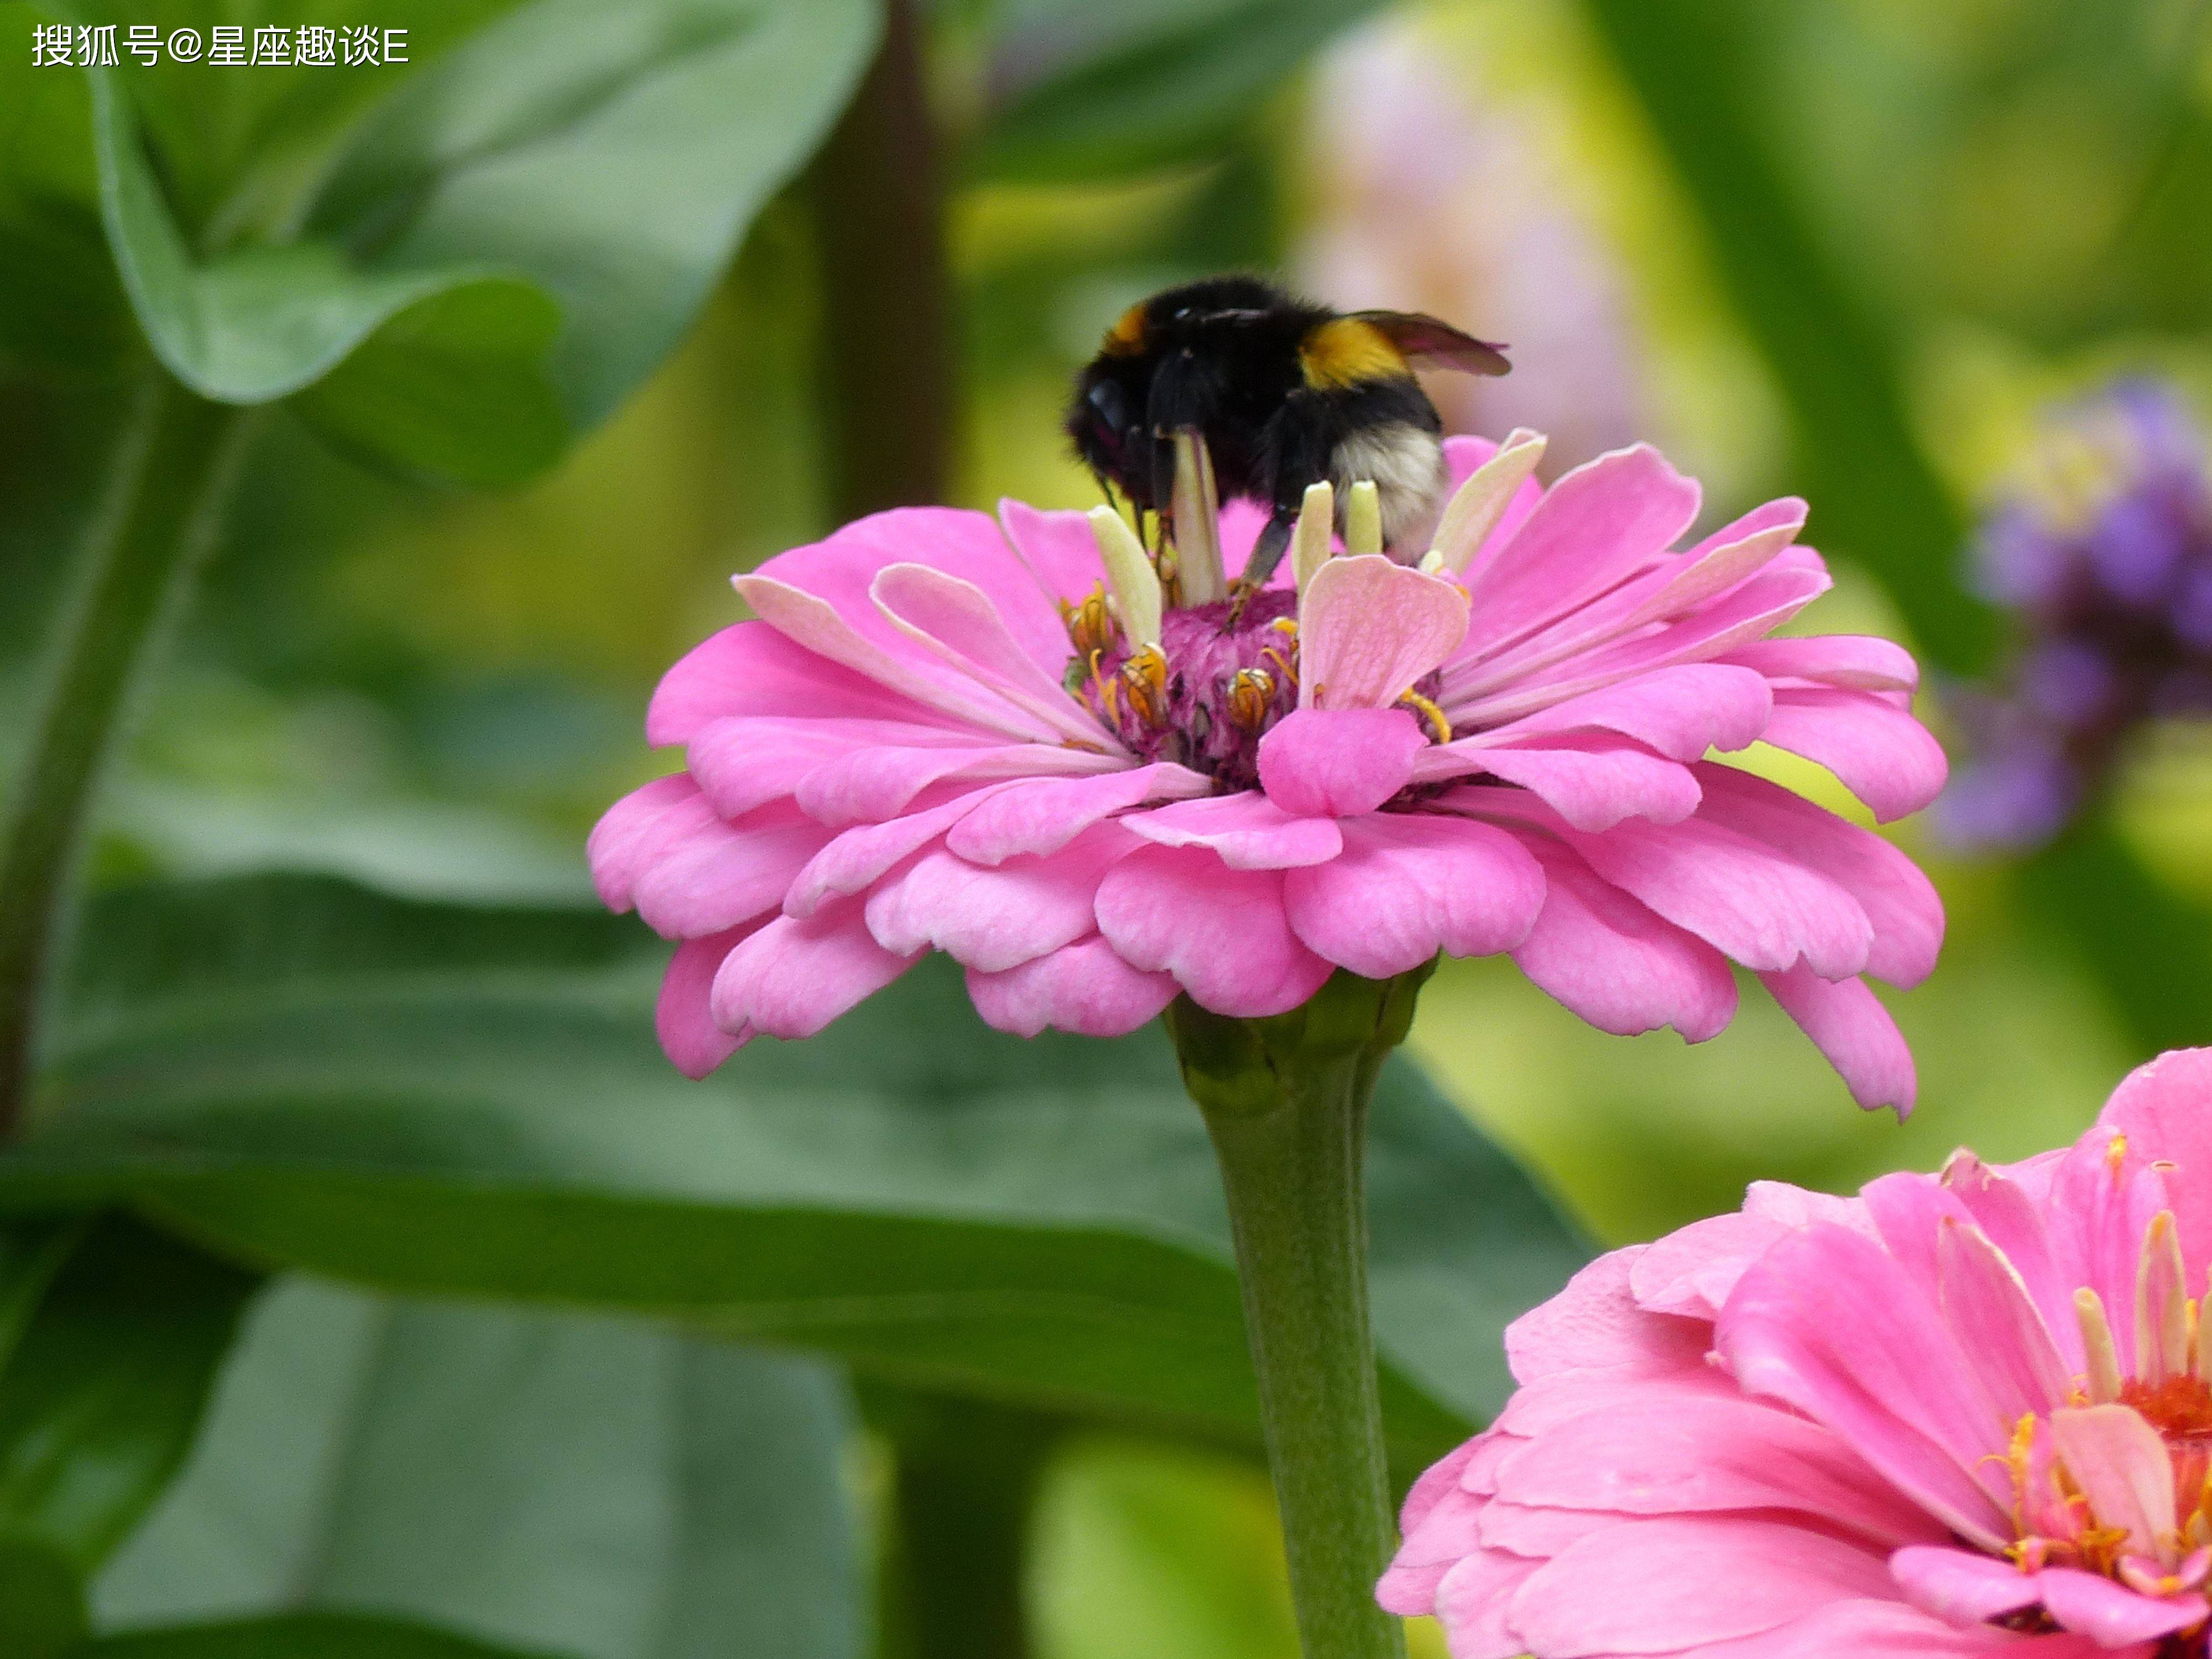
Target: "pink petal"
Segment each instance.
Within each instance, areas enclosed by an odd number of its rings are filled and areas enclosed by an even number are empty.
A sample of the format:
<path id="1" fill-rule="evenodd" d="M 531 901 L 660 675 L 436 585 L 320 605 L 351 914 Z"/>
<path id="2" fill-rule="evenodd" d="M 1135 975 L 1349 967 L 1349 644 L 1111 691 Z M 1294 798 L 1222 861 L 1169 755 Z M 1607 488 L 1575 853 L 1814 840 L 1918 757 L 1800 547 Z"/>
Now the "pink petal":
<path id="1" fill-rule="evenodd" d="M 708 721 L 744 715 L 829 717 L 925 722 L 942 719 L 923 706 L 787 639 L 765 622 L 752 619 L 725 628 L 688 653 L 665 675 L 652 698 L 646 721 L 647 739 L 655 745 L 687 743 Z"/>
<path id="2" fill-rule="evenodd" d="M 2116 1146 L 2112 1131 L 2100 1124 L 2087 1131 L 2055 1166 L 2043 1217 L 2058 1273 L 2069 1288 L 2090 1288 L 2103 1300 L 2121 1356 L 2132 1356 L 2135 1347 L 2136 1292 L 2142 1240 L 2151 1220 L 2168 1202 L 2168 1187 L 2148 1155 L 2124 1141 Z"/>
<path id="3" fill-rule="evenodd" d="M 1126 759 L 1041 744 L 1006 744 L 962 748 L 872 748 L 853 750 L 819 763 L 802 778 L 793 796 L 801 811 L 832 828 L 860 822 L 880 822 L 898 816 L 930 785 L 957 780 L 986 780 L 1042 775 L 1075 775 L 1124 770 Z"/>
<path id="4" fill-rule="evenodd" d="M 1583 835 L 1561 823 L 1558 831 L 1594 871 L 1669 921 L 1706 940 L 1741 965 L 1760 970 L 1784 970 L 1802 959 L 1823 979 L 1844 978 L 1865 968 L 1874 930 L 1856 901 L 1833 882 L 1759 842 L 1716 823 L 1695 817 L 1662 828 L 1630 818 L 1603 835 Z"/>
<path id="5" fill-rule="evenodd" d="M 1895 1600 L 1863 1599 L 1833 1602 L 1766 1638 L 1756 1650 L 1755 1659 L 1835 1659 L 1838 1655 L 1879 1656 L 1879 1659 L 1977 1659 L 2001 1654 L 2014 1659 L 2152 1659 L 2148 1649 L 2131 1649 L 2124 1653 L 2107 1652 L 2082 1638 L 2061 1634 L 2024 1637 L 1990 1625 L 1960 1630 Z"/>
<path id="6" fill-rule="evenodd" d="M 1918 686 L 1918 667 L 1909 652 L 1888 640 L 1867 635 L 1818 635 L 1752 641 L 1730 651 L 1723 660 L 1752 668 L 1771 679 L 1795 679 L 1875 691 L 1911 691 Z"/>
<path id="7" fill-rule="evenodd" d="M 1541 617 L 1571 612 L 1662 552 L 1695 520 L 1700 498 L 1698 485 L 1678 473 L 1649 445 L 1605 454 L 1570 471 L 1552 486 L 1492 563 L 1470 576 L 1471 591 L 1482 600 L 1470 643 L 1510 637 Z"/>
<path id="8" fill-rule="evenodd" d="M 2017 1272 L 2059 1351 L 2063 1368 L 2069 1375 L 2083 1370 L 2085 1361 L 2073 1301 L 2073 1283 L 2059 1270 L 2039 1206 L 2008 1174 L 1990 1169 L 1970 1153 L 1961 1152 L 1948 1160 L 1941 1178 L 1942 1185 Z"/>
<path id="9" fill-rule="evenodd" d="M 762 564 L 757 574 L 815 595 L 830 604 L 853 629 L 893 656 L 933 669 L 939 665 L 901 635 L 874 607 L 869 593 L 874 578 L 884 567 L 902 562 L 924 565 L 972 582 L 992 596 L 1005 623 L 1030 658 L 1050 672 L 1066 660 L 1070 651 L 1065 624 L 1052 595 L 1045 592 L 991 517 L 979 512 L 942 507 L 906 507 L 876 514 L 845 526 L 821 542 L 781 555 Z"/>
<path id="10" fill-rule="evenodd" d="M 1710 1320 L 1715 1317 L 1741 1276 L 1788 1228 L 1767 1217 L 1730 1212 L 1702 1219 L 1652 1243 L 1638 1260 L 1632 1274 L 1631 1288 L 1638 1306 L 1649 1311 L 1680 1314 Z"/>
<path id="11" fill-rule="evenodd" d="M 1316 866 L 1291 870 L 1285 878 L 1284 901 L 1291 927 L 1318 955 L 1364 976 L 1380 979 L 1408 971 L 1437 955 L 1480 956 L 1513 948 L 1526 938 L 1544 902 L 1544 875 L 1534 859 L 1513 836 L 1485 823 L 1425 815 L 1390 813 L 1345 820 L 1342 856 Z"/>
<path id="12" fill-rule="evenodd" d="M 2150 1642 L 2203 1623 L 2207 1607 L 2203 1595 L 2191 1595 L 2169 1601 L 2141 1595 L 2100 1576 L 2069 1569 L 2048 1569 L 2040 1575 L 2043 1606 L 2054 1620 L 2067 1629 L 2084 1634 L 2106 1649 L 2118 1649 L 2130 1644 Z"/>
<path id="13" fill-rule="evenodd" d="M 2166 1182 L 2179 1225 L 2185 1261 L 2200 1277 L 2212 1260 L 2212 1048 L 2170 1051 L 2131 1072 L 2112 1095 L 2097 1121 L 2107 1131 L 2127 1136 L 2131 1149 L 2178 1166 L 2179 1173 Z"/>
<path id="14" fill-rule="evenodd" d="M 1528 790 L 1577 830 L 1605 831 L 1633 817 L 1664 825 L 1680 823 L 1696 811 L 1701 799 L 1699 786 L 1688 768 L 1654 754 L 1630 740 L 1598 733 L 1493 746 L 1477 741 L 1439 746 L 1422 755 L 1415 774 L 1425 780 L 1478 769 Z"/>
<path id="15" fill-rule="evenodd" d="M 1513 1593 L 1541 1563 L 1486 1548 L 1464 1558 L 1444 1575 L 1437 1586 L 1433 1611 L 1444 1626 L 1452 1659 L 1511 1659 L 1523 1653 L 1526 1646 L 1506 1623 Z"/>
<path id="16" fill-rule="evenodd" d="M 733 585 L 762 619 L 802 649 L 831 661 L 979 733 L 1019 739 L 1045 738 L 1054 735 L 1035 717 L 990 693 L 898 632 L 869 605 L 866 612 L 896 649 L 855 628 L 853 619 L 825 599 L 767 575 L 763 570 L 732 578 Z"/>
<path id="17" fill-rule="evenodd" d="M 807 917 L 830 900 L 861 892 L 901 862 L 932 843 L 1003 791 L 1019 786 L 1000 784 L 956 793 L 949 799 L 880 823 L 862 824 L 837 833 L 794 878 L 782 905 L 787 915 Z"/>
<path id="18" fill-rule="evenodd" d="M 1978 1227 L 1947 1218 L 1938 1227 L 1937 1260 L 1942 1313 L 1962 1351 L 1976 1358 L 1975 1373 L 1996 1415 L 2014 1424 L 2027 1414 L 2044 1415 L 2070 1400 L 2073 1390 L 2071 1372 L 2014 1267 Z"/>
<path id="19" fill-rule="evenodd" d="M 744 1037 L 724 1031 L 714 1023 L 709 1005 L 712 983 L 731 950 L 753 930 L 744 927 L 707 937 L 684 940 L 676 946 L 656 1002 L 655 1030 L 667 1058 L 684 1075 L 697 1080 L 708 1075 L 741 1046 Z"/>
<path id="20" fill-rule="evenodd" d="M 1905 1541 L 1942 1537 L 1942 1528 L 1887 1485 L 1835 1435 L 1786 1411 L 1737 1397 L 1679 1398 L 1644 1413 L 1590 1413 L 1522 1444 L 1504 1459 L 1498 1474 L 1498 1498 L 1517 1504 L 1637 1516 L 1781 1510 L 1821 1517 L 1887 1549 Z"/>
<path id="21" fill-rule="evenodd" d="M 1737 987 L 1725 959 L 1708 945 L 1661 919 L 1637 900 L 1601 878 L 1571 851 L 1547 839 L 1523 838 L 1544 869 L 1547 885 L 1545 903 L 1528 937 L 1513 953 L 1515 962 L 1532 981 L 1585 1021 L 1615 1035 L 1632 1035 L 1672 1024 L 1688 1042 L 1704 1042 L 1725 1027 L 1737 1006 Z"/>
<path id="22" fill-rule="evenodd" d="M 1003 787 L 963 819 L 947 837 L 950 849 L 973 863 L 994 865 L 1018 855 L 1052 854 L 1095 823 L 1150 801 L 1193 799 L 1211 793 L 1212 784 L 1204 775 L 1172 763 L 1159 763 L 1127 770 L 1074 778 L 1025 780 Z"/>
<path id="23" fill-rule="evenodd" d="M 2172 1460 L 2160 1433 L 2132 1407 L 2117 1403 L 2054 1410 L 2048 1422 L 2055 1449 L 2101 1524 L 2126 1529 L 2135 1553 L 2157 1559 L 2178 1526 Z"/>
<path id="24" fill-rule="evenodd" d="M 1901 988 L 1917 985 L 1933 969 L 1944 936 L 1945 917 L 1941 899 L 1929 878 L 1904 853 L 1883 838 L 1768 781 L 1726 765 L 1705 764 L 1692 768 L 1705 794 L 1701 817 L 1743 833 L 1826 876 L 1856 900 L 1874 930 L 1865 971 Z"/>
<path id="25" fill-rule="evenodd" d="M 1695 1516 L 1632 1521 L 1589 1534 L 1531 1574 L 1513 1596 L 1507 1620 L 1528 1649 L 1549 1659 L 1595 1659 L 1598 1656 L 1664 1654 L 1763 1633 L 1838 1599 L 1880 1595 L 1890 1589 L 1887 1564 L 1882 1555 L 1808 1528 L 1764 1520 Z"/>
<path id="26" fill-rule="evenodd" d="M 1009 630 L 991 596 L 974 583 L 921 564 L 896 563 L 879 570 L 869 591 L 878 609 L 905 633 L 988 689 L 1019 706 L 1065 739 L 1118 751 L 1120 743 L 1065 690 L 1060 676 L 1073 653 L 1064 632 L 1058 641 L 1057 660 L 1041 664 L 1027 654 Z"/>
<path id="27" fill-rule="evenodd" d="M 1970 1626 L 2037 1605 L 2041 1595 L 2037 1574 L 2024 1573 L 2007 1560 L 1948 1546 L 1912 1546 L 1897 1551 L 1891 1558 L 1891 1572 L 1912 1605 L 1956 1626 Z"/>
<path id="28" fill-rule="evenodd" d="M 1549 706 L 1494 732 L 1494 737 L 1519 738 L 1535 732 L 1597 728 L 1632 737 L 1678 762 L 1699 761 L 1709 749 L 1740 750 L 1758 740 L 1766 726 L 1773 701 L 1765 679 L 1749 669 L 1701 662 L 1661 668 L 1625 683 L 1582 694 Z"/>
<path id="29" fill-rule="evenodd" d="M 1522 1316 L 1506 1328 L 1504 1342 L 1510 1369 L 1516 1381 L 1526 1386 L 1559 1372 L 1603 1368 L 1624 1375 L 1662 1376 L 1703 1370 L 1711 1330 L 1699 1322 L 1644 1313 L 1637 1308 L 1629 1289 L 1632 1268 L 1643 1247 L 1630 1247 L 1608 1253 L 1579 1271 L 1557 1296 Z"/>
<path id="30" fill-rule="evenodd" d="M 595 824 L 587 839 L 587 858 L 599 896 L 609 908 L 621 914 L 633 908 L 635 882 L 647 860 L 672 829 L 671 815 L 686 826 L 702 823 L 711 811 L 690 774 L 681 772 L 653 780 L 616 801 Z"/>
<path id="31" fill-rule="evenodd" d="M 1802 962 L 1787 971 L 1760 973 L 1761 982 L 1844 1079 L 1859 1106 L 1868 1109 L 1893 1107 L 1901 1120 L 1910 1113 L 1917 1096 L 1917 1073 L 1910 1049 L 1886 1008 L 1860 978 L 1830 981 Z"/>
<path id="32" fill-rule="evenodd" d="M 1873 693 L 1840 688 L 1785 689 L 1776 693 L 1774 712 L 1764 735 L 1766 742 L 1812 760 L 1829 769 L 1882 821 L 1889 821 L 1923 808 L 1940 793 L 1948 774 L 1948 761 L 1936 738 L 1909 714 Z"/>
<path id="33" fill-rule="evenodd" d="M 720 813 L 732 818 L 770 802 L 793 796 L 808 775 L 835 758 L 879 750 L 975 753 L 977 733 L 916 723 L 747 715 L 711 720 L 694 734 L 687 750 L 687 765 Z"/>
<path id="34" fill-rule="evenodd" d="M 2003 1453 L 2006 1426 L 1986 1412 L 1968 1366 L 1929 1300 L 1881 1245 L 1843 1227 L 1817 1223 L 1777 1243 L 1737 1285 L 1717 1323 L 1718 1346 L 1744 1390 L 1790 1405 L 1839 1434 L 1895 1486 L 1967 1540 L 1994 1552 L 2012 1536 L 2010 1524 L 1979 1480 L 1996 1478 L 1982 1461 Z"/>
<path id="35" fill-rule="evenodd" d="M 1288 714 L 1262 737 L 1256 753 L 1260 779 L 1268 799 L 1285 812 L 1301 817 L 1344 817 L 1372 812 L 1407 786 L 1414 760 L 1429 744 L 1414 715 L 1401 708 L 1352 708 L 1326 710 L 1303 707 Z"/>
<path id="36" fill-rule="evenodd" d="M 1399 565 L 1380 554 L 1334 557 L 1308 582 L 1299 611 L 1300 708 L 1389 708 L 1458 645 L 1468 627 L 1468 599 L 1458 583 Z"/>
<path id="37" fill-rule="evenodd" d="M 641 917 L 665 938 L 693 938 L 720 933 L 781 907 L 789 883 L 828 841 L 828 832 L 786 805 L 772 805 L 733 823 L 714 817 L 664 849 L 637 878 L 633 896 Z"/>
<path id="38" fill-rule="evenodd" d="M 1008 543 L 1042 592 L 1054 599 L 1078 605 L 1103 583 L 1103 570 L 1086 514 L 1074 510 L 1042 511 L 1012 498 L 1002 498 L 998 504 L 999 518 Z"/>
<path id="39" fill-rule="evenodd" d="M 1117 823 L 1162 847 L 1206 848 L 1223 864 L 1237 870 L 1273 870 L 1323 862 L 1338 855 L 1344 843 L 1338 823 L 1328 817 L 1291 817 L 1262 793 L 1249 791 L 1174 803 L 1160 808 L 1123 815 Z"/>
<path id="40" fill-rule="evenodd" d="M 1205 848 L 1157 846 L 1139 849 L 1115 866 L 1101 885 L 1096 905 L 1099 929 L 1122 959 L 1143 972 L 1169 972 L 1194 1000 L 1212 1012 L 1233 1018 L 1255 1018 L 1286 1012 L 1310 1000 L 1333 971 L 1330 964 L 1297 940 L 1284 915 L 1280 872 L 1231 868 Z"/>
<path id="41" fill-rule="evenodd" d="M 1093 1036 L 1115 1036 L 1132 1031 L 1161 1013 L 1178 992 L 1173 977 L 1164 973 L 1145 973 L 1125 963 L 1101 936 L 1095 934 L 1002 972 L 985 972 L 971 967 L 966 975 L 969 992 L 981 1018 L 994 1028 L 1033 1037 L 1048 1027 Z"/>
<path id="42" fill-rule="evenodd" d="M 919 960 L 919 953 L 903 957 L 883 950 L 868 933 L 859 903 L 848 902 L 803 918 L 778 915 L 733 948 L 713 981 L 710 1006 L 714 1023 L 727 1031 L 751 1028 L 763 1034 L 787 1039 L 813 1036 L 866 998 L 894 981 Z"/>
<path id="43" fill-rule="evenodd" d="M 1014 859 L 995 866 L 974 866 L 942 848 L 924 854 L 911 866 L 879 884 L 868 896 L 864 912 L 870 932 L 885 950 L 902 957 L 933 946 L 968 966 L 988 973 L 1012 969 L 1093 934 L 1093 901 L 1103 873 L 1136 842 L 1111 824 L 1095 827 L 1052 856 Z"/>

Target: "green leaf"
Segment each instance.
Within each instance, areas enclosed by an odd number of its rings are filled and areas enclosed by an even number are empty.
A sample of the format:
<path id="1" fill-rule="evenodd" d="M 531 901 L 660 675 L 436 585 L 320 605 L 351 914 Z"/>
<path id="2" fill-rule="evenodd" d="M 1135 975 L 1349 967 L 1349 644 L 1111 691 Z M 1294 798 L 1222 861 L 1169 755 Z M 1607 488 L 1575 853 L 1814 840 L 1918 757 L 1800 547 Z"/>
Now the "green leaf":
<path id="1" fill-rule="evenodd" d="M 101 234 L 90 141 L 90 109 L 84 78 L 64 69 L 33 67 L 33 30 L 46 16 L 27 4 L 0 3 L 0 369 L 82 376 L 113 373 L 125 362 L 133 339 L 130 316 Z"/>
<path id="2" fill-rule="evenodd" d="M 77 1016 L 59 1043 L 40 1132 L 0 1165 L 0 1204 L 32 1207 L 125 1195 L 240 1254 L 408 1291 L 546 1298 L 672 1315 L 720 1330 L 819 1348 L 909 1382 L 1250 1443 L 1257 1419 L 1224 1209 L 1203 1127 L 1158 1030 L 1113 1042 L 1054 1036 L 1027 1042 L 982 1029 L 950 963 L 933 960 L 809 1042 L 755 1045 L 704 1085 L 678 1078 L 653 1043 L 649 1006 L 663 951 L 635 955 L 633 927 L 586 915 L 410 905 L 326 881 L 260 879 L 108 896 L 88 918 Z M 1394 1453 L 1405 1462 L 1437 1454 L 1504 1398 L 1500 1328 L 1568 1277 L 1583 1253 L 1530 1181 L 1401 1059 L 1378 1090 L 1370 1162 L 1374 1298 Z"/>
<path id="3" fill-rule="evenodd" d="M 439 268 L 453 262 L 489 261 L 525 274 L 557 298 L 568 321 L 553 365 L 563 405 L 580 427 L 599 420 L 675 345 L 763 203 L 805 161 L 842 106 L 873 46 L 878 17 L 868 0 L 664 0 L 611 7 L 598 0 L 539 0 L 495 21 L 400 88 L 346 149 L 313 212 L 309 226 L 380 270 Z"/>
<path id="4" fill-rule="evenodd" d="M 780 1659 L 858 1659 L 868 1600 L 842 1465 L 853 1423 L 845 1387 L 826 1366 L 678 1336 L 633 1321 L 534 1311 L 390 1302 L 303 1280 L 274 1290 L 252 1316 L 185 1474 L 99 1583 L 94 1603 L 106 1626 L 343 1607 L 419 1620 L 483 1640 L 592 1659 L 705 1659 L 711 1655 L 775 1655 Z M 270 1655 L 329 1651 L 270 1644 Z"/>
<path id="5" fill-rule="evenodd" d="M 323 1614 L 284 1616 L 131 1632 L 94 1641 L 79 1650 L 77 1659 L 522 1659 L 522 1656 L 444 1632 L 403 1621 L 368 1617 Z"/>
<path id="6" fill-rule="evenodd" d="M 0 1370 L 0 1536 L 40 1540 L 83 1572 L 95 1569 L 160 1493 L 191 1444 L 210 1386 L 252 1281 L 238 1269 L 127 1219 L 114 1218 L 97 1224 L 57 1263 L 52 1239 L 15 1258 L 33 1279 L 52 1277 Z"/>
<path id="7" fill-rule="evenodd" d="M 88 1629 L 83 1582 L 78 1568 L 62 1552 L 41 1540 L 0 1533 L 0 1649 L 15 1659 L 54 1659 L 76 1650 Z"/>
<path id="8" fill-rule="evenodd" d="M 1171 3 L 1107 8 L 1057 7 L 1016 28 L 998 55 L 1019 85 L 982 130 L 974 168 L 988 177 L 1050 181 L 1096 179 L 1213 157 L 1267 98 L 1318 46 L 1379 7 L 1380 0 L 1172 0 Z"/>

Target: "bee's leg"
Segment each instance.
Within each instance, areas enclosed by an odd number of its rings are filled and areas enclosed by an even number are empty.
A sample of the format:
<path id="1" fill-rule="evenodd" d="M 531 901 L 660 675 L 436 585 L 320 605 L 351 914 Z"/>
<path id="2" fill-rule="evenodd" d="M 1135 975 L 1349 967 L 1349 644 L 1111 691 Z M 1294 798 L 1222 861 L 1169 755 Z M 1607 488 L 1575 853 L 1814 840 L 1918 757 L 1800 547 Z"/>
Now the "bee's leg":
<path id="1" fill-rule="evenodd" d="M 1298 505 L 1278 505 L 1255 543 L 1243 574 L 1234 587 L 1238 610 L 1246 599 L 1267 584 L 1289 547 L 1298 517 Z"/>

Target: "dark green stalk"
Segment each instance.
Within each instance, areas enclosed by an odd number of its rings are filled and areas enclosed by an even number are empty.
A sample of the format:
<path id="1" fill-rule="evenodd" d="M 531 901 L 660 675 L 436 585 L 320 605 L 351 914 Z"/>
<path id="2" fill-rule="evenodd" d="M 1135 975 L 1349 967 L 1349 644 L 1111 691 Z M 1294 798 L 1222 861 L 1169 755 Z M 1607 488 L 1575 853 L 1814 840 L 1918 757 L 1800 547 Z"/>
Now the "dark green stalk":
<path id="1" fill-rule="evenodd" d="M 79 553 L 79 568 L 52 631 L 53 650 L 0 843 L 0 1138 L 14 1133 L 26 1108 L 38 1035 L 39 1015 L 96 785 L 143 666 L 173 618 L 213 532 L 216 509 L 242 447 L 240 412 L 198 398 L 155 370 L 134 407 L 117 454 L 107 501 Z"/>
<path id="2" fill-rule="evenodd" d="M 1307 1007 L 1270 1020 L 1222 1019 L 1181 999 L 1168 1013 L 1186 1079 L 1214 1142 L 1229 1209 L 1268 1458 L 1280 1514 L 1303 1650 L 1309 1659 L 1405 1659 L 1403 1626 L 1376 1604 L 1373 1590 L 1394 1544 L 1367 1289 L 1364 1155 L 1371 1092 L 1383 1058 L 1403 1038 L 1423 972 L 1384 983 L 1340 973 Z"/>

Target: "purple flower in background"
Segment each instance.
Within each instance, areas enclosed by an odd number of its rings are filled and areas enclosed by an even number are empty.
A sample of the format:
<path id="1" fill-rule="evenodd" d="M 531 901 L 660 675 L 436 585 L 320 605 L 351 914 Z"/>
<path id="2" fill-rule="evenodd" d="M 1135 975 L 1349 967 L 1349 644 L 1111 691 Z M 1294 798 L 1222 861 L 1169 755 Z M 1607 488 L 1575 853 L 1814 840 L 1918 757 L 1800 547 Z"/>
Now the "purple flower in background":
<path id="1" fill-rule="evenodd" d="M 2177 392 L 2149 380 L 2127 380 L 2056 414 L 2014 492 L 1992 512 L 1975 550 L 1975 585 L 1984 596 L 2017 613 L 2023 640 L 2008 693 L 1964 692 L 1953 702 L 1968 757 L 1935 809 L 1939 829 L 1953 842 L 1970 847 L 2031 848 L 2057 834 L 2102 783 L 2133 733 L 2152 720 L 2212 713 L 2212 489 L 2204 434 Z"/>

